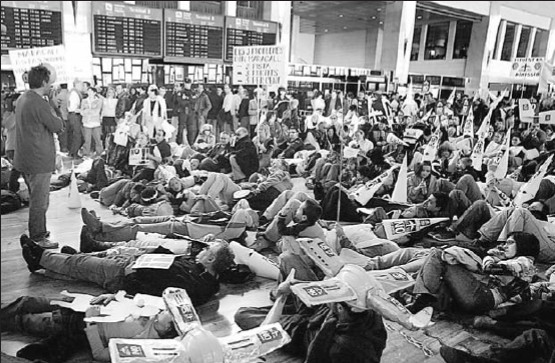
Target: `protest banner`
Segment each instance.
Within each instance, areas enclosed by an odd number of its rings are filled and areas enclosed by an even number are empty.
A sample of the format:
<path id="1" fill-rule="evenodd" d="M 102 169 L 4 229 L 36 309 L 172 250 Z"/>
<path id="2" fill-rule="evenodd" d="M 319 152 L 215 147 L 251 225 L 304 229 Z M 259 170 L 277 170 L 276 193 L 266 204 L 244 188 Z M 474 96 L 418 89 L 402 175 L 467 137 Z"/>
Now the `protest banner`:
<path id="1" fill-rule="evenodd" d="M 374 195 L 383 184 L 384 181 L 392 176 L 395 169 L 400 168 L 400 165 L 395 165 L 379 176 L 361 186 L 356 190 L 352 194 L 355 200 L 363 206 L 367 204 L 368 202 Z"/>
<path id="2" fill-rule="evenodd" d="M 408 169 L 407 154 L 405 154 L 399 173 L 395 187 L 393 192 L 391 196 L 391 201 L 398 203 L 408 203 L 407 194 L 407 179 Z"/>
<path id="3" fill-rule="evenodd" d="M 67 71 L 66 53 L 64 45 L 36 48 L 9 50 L 10 61 L 13 66 L 13 70 L 17 91 L 22 91 L 28 88 L 26 77 L 26 73 L 33 67 L 44 63 L 48 63 L 54 67 L 56 74 L 56 83 L 66 83 L 70 84 L 73 81 Z"/>
<path id="4" fill-rule="evenodd" d="M 519 189 L 517 194 L 514 199 L 514 206 L 522 206 L 522 204 L 534 198 L 536 194 L 539 189 L 541 181 L 545 178 L 548 169 L 553 159 L 553 154 L 540 167 L 534 176 Z"/>
<path id="5" fill-rule="evenodd" d="M 436 157 L 439 146 L 440 139 L 441 135 L 441 129 L 438 127 L 432 136 L 430 140 L 426 146 L 424 150 L 423 159 L 422 157 L 422 162 L 427 161 L 432 162 L 435 158 Z"/>
<path id="6" fill-rule="evenodd" d="M 506 133 L 505 140 L 505 151 L 501 151 L 499 156 L 494 161 L 494 165 L 497 164 L 497 168 L 494 173 L 495 179 L 504 179 L 507 174 L 508 170 L 509 162 L 510 151 L 511 131 L 510 127 Z"/>
<path id="7" fill-rule="evenodd" d="M 287 86 L 286 72 L 287 58 L 283 46 L 237 46 L 233 48 L 233 83 L 237 85 L 274 86 Z"/>
<path id="8" fill-rule="evenodd" d="M 540 76 L 544 60 L 544 57 L 532 57 L 528 58 L 515 58 L 512 63 L 511 71 L 510 76 L 521 80 L 527 80 L 538 81 Z"/>
<path id="9" fill-rule="evenodd" d="M 417 232 L 425 228 L 438 223 L 443 222 L 448 220 L 448 218 L 413 218 L 409 219 L 387 219 L 382 221 L 383 226 L 388 240 L 392 240 L 400 238 L 414 232 Z"/>

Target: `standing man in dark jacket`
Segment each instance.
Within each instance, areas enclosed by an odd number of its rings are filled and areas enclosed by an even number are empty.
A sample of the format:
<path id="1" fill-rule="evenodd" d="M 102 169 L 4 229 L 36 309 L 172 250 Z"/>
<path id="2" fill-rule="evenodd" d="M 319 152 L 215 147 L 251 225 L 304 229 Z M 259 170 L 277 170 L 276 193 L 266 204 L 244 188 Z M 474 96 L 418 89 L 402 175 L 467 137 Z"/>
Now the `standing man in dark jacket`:
<path id="1" fill-rule="evenodd" d="M 16 143 L 14 161 L 15 168 L 23 173 L 30 195 L 28 227 L 31 239 L 40 246 L 44 248 L 57 248 L 58 244 L 49 240 L 46 225 L 46 214 L 49 203 L 50 180 L 55 167 L 56 152 L 54 138 L 54 134 L 63 131 L 63 121 L 54 114 L 54 110 L 44 98 L 56 78 L 46 66 L 41 65 L 31 68 L 28 74 L 29 85 L 30 89 L 19 98 L 16 110 Z"/>
<path id="2" fill-rule="evenodd" d="M 250 140 L 247 128 L 239 127 L 236 132 L 235 135 L 237 139 L 233 148 L 232 154 L 230 157 L 230 162 L 234 181 L 239 182 L 244 181 L 249 178 L 252 174 L 258 171 L 259 167 L 259 163 L 258 154 L 254 143 Z"/>
<path id="3" fill-rule="evenodd" d="M 116 96 L 118 100 L 116 106 L 116 114 L 115 112 L 116 121 L 125 118 L 125 112 L 127 112 L 131 109 L 132 105 L 131 99 L 128 90 L 121 85 L 116 85 Z"/>
<path id="4" fill-rule="evenodd" d="M 218 116 L 222 108 L 224 99 L 223 95 L 223 91 L 222 87 L 213 87 L 208 95 L 212 106 L 208 113 L 207 117 L 207 121 L 213 125 L 214 134 L 217 135 L 222 131 L 218 129 Z"/>
<path id="5" fill-rule="evenodd" d="M 196 122 L 197 129 L 193 138 L 196 139 L 199 129 L 207 122 L 208 114 L 212 106 L 209 97 L 205 91 L 203 84 L 198 84 L 196 91 L 197 96 L 194 103 L 194 107 Z"/>
<path id="6" fill-rule="evenodd" d="M 190 79 L 186 79 L 184 85 L 184 90 L 180 86 L 176 93 L 174 101 L 174 109 L 176 110 L 178 117 L 178 123 L 177 142 L 180 144 L 186 144 L 193 145 L 196 136 L 193 136 L 194 108 L 193 94 L 191 88 L 192 83 Z"/>

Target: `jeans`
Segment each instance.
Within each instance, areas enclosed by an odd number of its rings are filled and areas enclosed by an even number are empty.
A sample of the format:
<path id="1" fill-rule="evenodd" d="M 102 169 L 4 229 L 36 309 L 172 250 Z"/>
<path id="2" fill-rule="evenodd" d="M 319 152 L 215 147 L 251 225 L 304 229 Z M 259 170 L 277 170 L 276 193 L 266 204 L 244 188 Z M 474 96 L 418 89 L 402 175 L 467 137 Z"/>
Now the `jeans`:
<path id="1" fill-rule="evenodd" d="M 20 187 L 19 178 L 22 174 L 22 173 L 12 166 L 12 171 L 11 169 L 8 185 L 9 190 L 15 193 L 19 191 Z M 9 161 L 13 163 L 14 157 L 14 150 L 6 150 L 6 155 Z"/>
<path id="2" fill-rule="evenodd" d="M 221 201 L 229 205 L 231 205 L 233 201 L 233 194 L 237 191 L 242 189 L 232 181 L 227 175 L 219 173 L 209 173 L 207 180 L 203 183 L 199 192 L 199 195 L 209 195 L 214 201 L 218 196 Z"/>
<path id="3" fill-rule="evenodd" d="M 45 269 L 60 275 L 83 281 L 92 282 L 110 291 L 117 291 L 120 285 L 121 280 L 125 277 L 125 269 L 134 259 L 129 256 L 113 256 L 102 258 L 91 256 L 84 254 L 69 255 L 50 251 L 44 251 L 39 264 Z"/>
<path id="4" fill-rule="evenodd" d="M 91 143 L 93 139 L 95 144 L 95 150 L 98 157 L 103 151 L 103 146 L 101 136 L 101 126 L 92 128 L 83 127 L 84 146 L 83 144 L 83 155 L 87 156 L 91 156 Z"/>
<path id="5" fill-rule="evenodd" d="M 82 120 L 82 115 L 75 113 L 69 113 L 68 118 L 68 126 L 67 130 L 68 144 L 68 148 L 70 156 L 77 157 L 78 153 L 82 145 L 82 127 L 83 129 Z"/>
<path id="6" fill-rule="evenodd" d="M 445 286 L 448 290 L 450 295 L 461 309 L 468 312 L 482 312 L 490 310 L 495 306 L 494 296 L 491 290 L 483 283 L 476 278 L 474 274 L 461 265 L 450 265 L 441 259 L 442 250 L 433 249 L 421 268 L 414 287 L 414 294 L 428 294 L 441 299 Z"/>
<path id="7" fill-rule="evenodd" d="M 251 209 L 263 212 L 267 209 L 276 198 L 278 198 L 281 193 L 274 187 L 270 187 L 262 192 L 249 198 L 248 197 L 248 202 L 251 208 Z"/>
<path id="8" fill-rule="evenodd" d="M 309 199 L 313 200 L 309 195 L 303 192 L 297 192 L 290 190 L 286 190 L 281 193 L 272 203 L 266 210 L 263 215 L 269 220 L 274 219 L 287 203 L 291 200 L 297 200 L 303 202 Z"/>
<path id="9" fill-rule="evenodd" d="M 238 180 L 245 179 L 246 177 L 245 173 L 243 172 L 236 159 L 236 155 L 233 155 L 229 158 L 234 180 Z"/>
<path id="10" fill-rule="evenodd" d="M 413 273 L 418 272 L 423 265 L 426 257 L 430 254 L 430 250 L 426 249 L 407 247 L 408 248 L 403 248 L 385 255 L 368 258 L 368 262 L 365 268 L 367 270 L 383 270 L 398 266 L 408 273 Z"/>
<path id="11" fill-rule="evenodd" d="M 521 207 L 516 207 L 518 208 L 505 210 L 497 214 L 488 222 L 483 225 L 480 229 L 480 233 L 487 241 L 506 241 L 508 236 L 512 232 L 521 231 L 535 235 L 538 239 L 540 243 L 540 251 L 538 257 L 538 262 L 549 263 L 555 263 L 555 234 L 551 233 L 546 230 L 549 222 L 541 221 L 535 218 L 529 210 Z"/>
<path id="12" fill-rule="evenodd" d="M 64 152 L 68 151 L 69 140 L 68 129 L 68 120 L 66 119 L 62 119 L 63 125 L 63 130 L 59 133 L 58 134 L 58 138 L 60 146 L 60 152 Z"/>
<path id="13" fill-rule="evenodd" d="M 478 232 L 484 224 L 492 218 L 492 213 L 487 202 L 481 200 L 472 204 L 462 215 L 457 221 L 453 222 L 452 227 L 454 230 L 466 236 L 467 238 L 474 239 L 480 236 Z"/>
<path id="14" fill-rule="evenodd" d="M 193 123 L 195 122 L 192 111 L 186 111 L 178 114 L 178 123 L 177 140 L 178 144 L 184 144 L 188 143 L 189 145 L 193 145 L 194 141 L 195 141 L 196 135 L 192 138 L 190 134 L 190 130 L 193 131 L 194 129 Z M 187 134 L 185 139 L 184 133 Z M 197 133 L 198 131 L 198 125 L 197 127 Z"/>
<path id="15" fill-rule="evenodd" d="M 36 241 L 43 239 L 47 231 L 46 222 L 46 213 L 49 206 L 50 184 L 52 173 L 28 174 L 24 174 L 24 178 L 28 188 L 30 197 L 29 202 L 29 218 L 28 225 L 30 238 Z"/>

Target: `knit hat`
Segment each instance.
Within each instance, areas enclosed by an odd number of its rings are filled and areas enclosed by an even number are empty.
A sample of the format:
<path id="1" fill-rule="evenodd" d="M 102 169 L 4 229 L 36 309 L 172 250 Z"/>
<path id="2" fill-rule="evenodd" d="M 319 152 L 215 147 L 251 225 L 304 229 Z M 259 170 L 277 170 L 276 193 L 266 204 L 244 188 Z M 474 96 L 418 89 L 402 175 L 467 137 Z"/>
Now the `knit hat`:
<path id="1" fill-rule="evenodd" d="M 141 200 L 145 203 L 151 203 L 155 201 L 158 196 L 158 192 L 155 187 L 149 186 L 148 185 L 141 193 Z"/>

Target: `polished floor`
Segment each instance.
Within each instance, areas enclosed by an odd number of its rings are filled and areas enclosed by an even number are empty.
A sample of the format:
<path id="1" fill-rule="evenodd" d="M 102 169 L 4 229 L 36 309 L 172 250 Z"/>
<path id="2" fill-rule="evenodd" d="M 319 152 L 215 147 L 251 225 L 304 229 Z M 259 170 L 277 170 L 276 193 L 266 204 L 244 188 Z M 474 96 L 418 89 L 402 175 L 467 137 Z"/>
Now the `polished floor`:
<path id="1" fill-rule="evenodd" d="M 54 280 L 38 274 L 30 274 L 20 252 L 19 238 L 22 233 L 26 233 L 29 209 L 25 208 L 1 217 L 1 301 L 3 305 L 22 295 L 56 297 L 63 290 L 93 294 L 103 293 L 100 287 L 83 282 Z M 441 344 L 463 347 L 475 352 L 479 352 L 487 348 L 490 344 L 504 341 L 493 335 L 477 331 L 452 322 L 439 321 L 425 331 L 415 332 L 407 331 L 395 323 L 387 322 L 388 330 L 388 343 L 381 362 L 390 363 L 444 362 L 438 353 Z M 233 320 L 234 314 L 240 306 L 264 306 L 270 304 L 269 292 L 276 282 L 262 278 L 258 278 L 245 285 L 223 285 L 219 295 L 220 305 L 218 312 L 200 313 L 204 326 L 218 337 L 226 336 L 239 330 Z M 67 245 L 79 249 L 79 234 L 82 224 L 79 209 L 68 209 L 68 188 L 51 193 L 51 201 L 48 213 L 48 228 L 51 232 L 52 239 L 59 242 L 60 246 Z M 1 350 L 12 355 L 25 344 L 36 340 L 36 338 L 10 333 L 2 333 Z M 115 221 L 125 218 L 114 214 L 87 195 L 81 195 L 82 206 L 96 211 L 103 220 Z M 266 357 L 266 362 L 301 362 L 301 360 L 277 351 Z M 68 360 L 72 362 L 90 362 L 92 358 L 86 351 Z M 297 179 L 294 184 L 296 189 L 301 190 L 304 186 L 303 179 Z M 423 347 L 429 348 L 429 356 L 425 355 Z"/>

